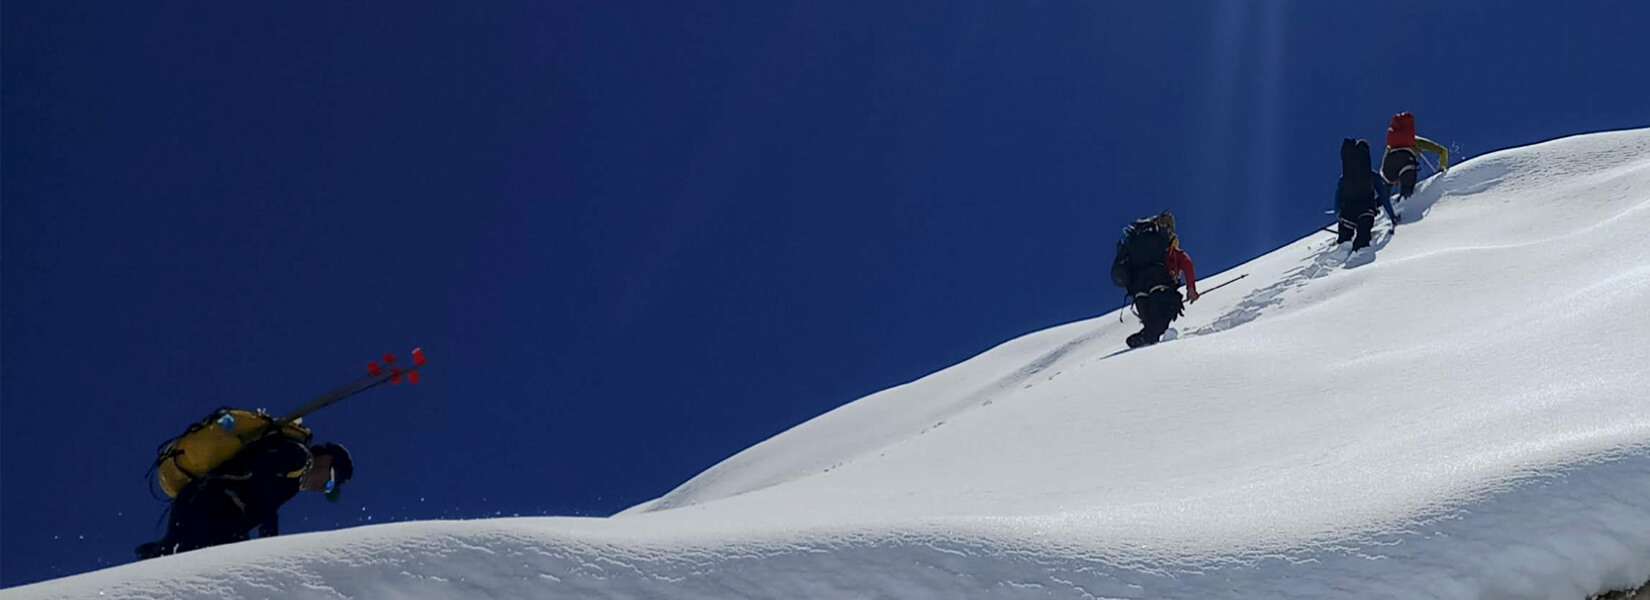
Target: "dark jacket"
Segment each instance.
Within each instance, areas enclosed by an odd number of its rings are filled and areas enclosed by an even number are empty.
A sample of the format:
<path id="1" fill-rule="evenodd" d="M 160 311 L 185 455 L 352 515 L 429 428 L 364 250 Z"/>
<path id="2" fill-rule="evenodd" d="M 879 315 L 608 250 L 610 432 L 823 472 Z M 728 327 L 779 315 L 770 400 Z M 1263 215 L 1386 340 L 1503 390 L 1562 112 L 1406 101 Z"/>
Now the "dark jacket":
<path id="1" fill-rule="evenodd" d="M 232 495 L 244 509 L 239 525 L 243 531 L 260 526 L 260 535 L 278 535 L 278 509 L 298 494 L 300 484 L 312 461 L 312 455 L 303 443 L 278 435 L 272 435 L 248 445 L 236 456 L 219 467 L 208 480 L 216 483 L 214 489 L 220 493 Z"/>
<path id="2" fill-rule="evenodd" d="M 234 457 L 204 477 L 184 488 L 171 505 L 166 538 L 138 547 L 139 556 L 145 558 L 245 540 L 252 529 L 258 528 L 260 538 L 279 535 L 278 509 L 298 494 L 303 476 L 311 465 L 312 455 L 304 443 L 278 435 L 272 435 L 248 444 Z"/>

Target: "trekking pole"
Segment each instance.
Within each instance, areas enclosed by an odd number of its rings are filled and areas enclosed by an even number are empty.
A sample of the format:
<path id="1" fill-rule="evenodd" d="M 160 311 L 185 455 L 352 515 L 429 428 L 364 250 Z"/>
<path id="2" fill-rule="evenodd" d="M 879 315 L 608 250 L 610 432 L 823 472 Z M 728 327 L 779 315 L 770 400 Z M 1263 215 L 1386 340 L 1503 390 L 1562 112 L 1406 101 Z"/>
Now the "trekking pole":
<path id="1" fill-rule="evenodd" d="M 1427 165 L 1436 173 L 1441 171 L 1421 152 L 1416 152 Z"/>
<path id="2" fill-rule="evenodd" d="M 1336 219 L 1326 225 L 1321 227 L 1320 230 L 1325 232 L 1338 234 L 1338 230 L 1337 228 L 1340 222 L 1338 211 L 1328 211 L 1324 214 L 1336 215 Z"/>
<path id="3" fill-rule="evenodd" d="M 307 403 L 286 416 L 282 417 L 275 422 L 277 426 L 293 422 L 314 412 L 371 389 L 385 383 L 398 384 L 405 378 L 409 384 L 417 384 L 420 380 L 417 371 L 427 363 L 422 348 L 415 348 L 411 353 L 413 364 L 409 367 L 404 369 L 395 365 L 395 355 L 385 354 L 383 367 L 376 362 L 369 363 L 367 375 L 351 383 L 335 389 Z"/>
<path id="4" fill-rule="evenodd" d="M 1244 278 L 1248 276 L 1247 272 L 1223 283 L 1199 293 L 1200 298 L 1201 297 Z"/>

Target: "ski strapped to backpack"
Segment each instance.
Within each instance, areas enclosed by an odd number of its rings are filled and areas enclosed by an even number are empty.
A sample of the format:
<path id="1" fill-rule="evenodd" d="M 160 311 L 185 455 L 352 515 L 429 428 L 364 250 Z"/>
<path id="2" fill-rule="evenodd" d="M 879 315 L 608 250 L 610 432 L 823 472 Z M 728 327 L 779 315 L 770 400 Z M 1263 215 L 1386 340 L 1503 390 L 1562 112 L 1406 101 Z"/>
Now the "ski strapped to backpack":
<path id="1" fill-rule="evenodd" d="M 304 416 L 383 384 L 420 383 L 419 370 L 428 362 L 421 347 L 411 351 L 412 364 L 404 368 L 397 365 L 395 355 L 386 354 L 381 365 L 377 362 L 369 362 L 367 376 L 324 394 L 283 417 L 275 417 L 262 410 L 249 410 L 221 407 L 200 421 L 189 426 L 183 433 L 160 444 L 150 472 L 159 482 L 160 489 L 170 498 L 174 498 L 191 483 L 204 477 L 239 453 L 247 444 L 271 435 L 280 435 L 307 445 L 314 434 L 301 423 Z"/>
<path id="2" fill-rule="evenodd" d="M 410 385 L 420 383 L 419 369 L 427 363 L 422 348 L 416 348 L 411 351 L 412 365 L 404 369 L 396 365 L 396 357 L 392 354 L 385 354 L 382 367 L 376 362 L 369 362 L 367 375 L 356 381 L 338 388 L 308 403 L 281 419 L 284 422 L 296 421 L 309 414 L 365 391 L 386 383 L 399 384 L 405 379 Z"/>

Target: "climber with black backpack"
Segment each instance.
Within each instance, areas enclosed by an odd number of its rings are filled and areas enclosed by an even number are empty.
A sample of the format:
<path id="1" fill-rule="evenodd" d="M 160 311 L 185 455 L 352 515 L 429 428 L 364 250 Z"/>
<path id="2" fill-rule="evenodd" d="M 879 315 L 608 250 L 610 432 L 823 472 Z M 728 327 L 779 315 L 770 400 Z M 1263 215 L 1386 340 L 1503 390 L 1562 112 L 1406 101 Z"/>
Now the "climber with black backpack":
<path id="1" fill-rule="evenodd" d="M 1138 220 L 1126 227 L 1118 244 L 1111 272 L 1113 282 L 1124 290 L 1143 326 L 1141 331 L 1127 337 L 1126 342 L 1131 349 L 1157 343 L 1172 321 L 1184 314 L 1183 299 L 1177 287 L 1183 283 L 1188 290 L 1184 302 L 1195 302 L 1199 297 L 1196 287 L 1195 268 L 1191 259 L 1180 247 L 1172 213 L 1165 211 L 1155 216 Z"/>
<path id="2" fill-rule="evenodd" d="M 1447 173 L 1449 166 L 1449 151 L 1432 140 L 1417 135 L 1414 115 L 1406 111 L 1392 116 L 1387 130 L 1386 146 L 1380 168 L 1380 174 L 1387 184 L 1398 186 L 1400 199 L 1406 199 L 1413 194 L 1417 181 L 1423 151 L 1436 153 L 1439 157 L 1438 172 Z"/>
<path id="3" fill-rule="evenodd" d="M 353 462 L 348 451 L 338 443 L 310 445 L 311 431 L 297 421 L 285 422 L 263 412 L 224 408 L 216 411 L 164 445 L 156 467 L 162 489 L 174 498 L 167 514 L 167 531 L 163 539 L 141 545 L 135 550 L 140 560 L 246 540 L 255 527 L 260 538 L 279 535 L 278 509 L 301 491 L 324 492 L 328 500 L 336 501 L 343 485 L 353 477 Z"/>
<path id="4" fill-rule="evenodd" d="M 1394 210 L 1389 197 L 1390 189 L 1383 180 L 1370 170 L 1370 144 L 1366 141 L 1347 138 L 1342 141 L 1340 150 L 1341 166 L 1341 176 L 1337 183 L 1335 200 L 1338 218 L 1337 243 L 1352 242 L 1351 250 L 1355 252 L 1371 245 L 1372 231 L 1378 208 L 1385 209 L 1394 226 L 1401 223 L 1401 217 Z"/>

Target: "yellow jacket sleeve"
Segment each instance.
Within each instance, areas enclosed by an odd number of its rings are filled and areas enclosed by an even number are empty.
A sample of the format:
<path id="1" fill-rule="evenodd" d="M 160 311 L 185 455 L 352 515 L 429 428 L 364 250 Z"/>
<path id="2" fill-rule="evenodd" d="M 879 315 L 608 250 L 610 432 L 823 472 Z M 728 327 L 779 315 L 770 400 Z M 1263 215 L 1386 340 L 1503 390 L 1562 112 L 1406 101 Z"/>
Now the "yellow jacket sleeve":
<path id="1" fill-rule="evenodd" d="M 1449 165 L 1449 153 L 1447 149 L 1429 139 L 1417 135 L 1416 140 L 1417 150 L 1433 152 L 1439 156 L 1439 170 L 1447 170 Z"/>

